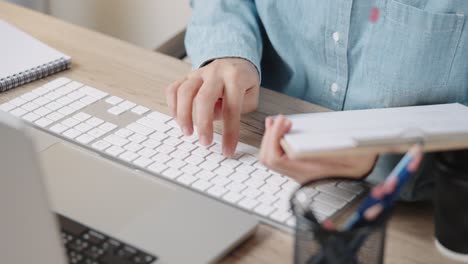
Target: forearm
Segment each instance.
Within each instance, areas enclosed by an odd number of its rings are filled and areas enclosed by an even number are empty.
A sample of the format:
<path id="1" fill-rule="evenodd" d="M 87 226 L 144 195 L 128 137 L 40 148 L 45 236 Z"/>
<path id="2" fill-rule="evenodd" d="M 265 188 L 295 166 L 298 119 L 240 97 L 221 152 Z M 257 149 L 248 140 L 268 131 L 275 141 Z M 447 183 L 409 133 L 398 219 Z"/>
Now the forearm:
<path id="1" fill-rule="evenodd" d="M 237 57 L 245 59 L 254 64 L 259 72 L 263 43 L 260 23 L 254 1 L 252 0 L 191 0 L 193 11 L 192 18 L 188 27 L 185 42 L 187 52 L 192 61 L 194 69 L 201 67 L 208 62 L 218 58 L 229 57 Z"/>

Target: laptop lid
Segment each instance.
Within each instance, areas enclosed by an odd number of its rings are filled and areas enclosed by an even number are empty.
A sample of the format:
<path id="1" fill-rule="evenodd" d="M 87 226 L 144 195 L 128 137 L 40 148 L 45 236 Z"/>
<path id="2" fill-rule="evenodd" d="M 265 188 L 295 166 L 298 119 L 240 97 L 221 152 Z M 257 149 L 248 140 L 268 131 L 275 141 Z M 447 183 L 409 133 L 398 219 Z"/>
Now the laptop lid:
<path id="1" fill-rule="evenodd" d="M 0 183 L 0 209 L 1 213 L 0 228 L 0 254 L 3 263 L 66 263 L 64 253 L 60 241 L 56 220 L 49 208 L 42 177 L 32 141 L 26 134 L 24 125 L 21 121 L 0 111 L 0 166 L 1 170 Z"/>

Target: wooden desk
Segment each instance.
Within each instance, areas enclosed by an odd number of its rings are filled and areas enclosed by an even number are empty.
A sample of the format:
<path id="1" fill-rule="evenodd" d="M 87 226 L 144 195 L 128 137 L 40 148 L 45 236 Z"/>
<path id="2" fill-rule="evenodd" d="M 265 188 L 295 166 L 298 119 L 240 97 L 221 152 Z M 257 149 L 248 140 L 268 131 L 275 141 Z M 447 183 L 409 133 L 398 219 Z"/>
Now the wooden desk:
<path id="1" fill-rule="evenodd" d="M 189 65 L 163 55 L 131 45 L 122 41 L 66 23 L 51 17 L 0 1 L 0 17 L 48 44 L 72 56 L 73 63 L 71 70 L 56 75 L 9 91 L 0 95 L 0 103 L 36 87 L 59 76 L 69 77 L 114 94 L 167 113 L 164 92 L 164 88 L 171 82 L 185 75 L 190 69 Z M 386 263 L 450 263 L 440 256 L 433 244 L 433 228 L 431 207 L 427 205 L 415 204 L 399 206 L 389 226 L 386 253 Z M 262 224 L 255 235 L 248 241 L 229 254 L 221 263 L 292 263 L 293 236 Z M 258 146 L 261 138 L 265 116 L 281 113 L 285 114 L 302 112 L 325 111 L 325 109 L 300 100 L 288 97 L 262 88 L 259 110 L 242 118 L 241 141 Z M 216 128 L 219 133 L 219 123 Z M 9 63 L 3 60 L 0 63 Z"/>

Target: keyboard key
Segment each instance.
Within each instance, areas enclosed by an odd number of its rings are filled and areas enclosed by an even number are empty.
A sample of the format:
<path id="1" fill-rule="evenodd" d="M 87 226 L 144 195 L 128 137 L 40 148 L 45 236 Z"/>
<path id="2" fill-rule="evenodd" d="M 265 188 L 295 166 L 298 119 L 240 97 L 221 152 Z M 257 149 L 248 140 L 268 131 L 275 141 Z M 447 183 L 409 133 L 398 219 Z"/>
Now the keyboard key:
<path id="1" fill-rule="evenodd" d="M 167 139 L 163 141 L 164 144 L 175 147 L 183 142 L 182 141 L 182 140 L 172 137 L 168 137 Z"/>
<path id="2" fill-rule="evenodd" d="M 125 151 L 123 148 L 122 148 L 114 145 L 109 148 L 105 150 L 105 152 L 113 156 L 117 156 Z"/>
<path id="3" fill-rule="evenodd" d="M 326 204 L 319 201 L 313 201 L 311 205 L 312 206 L 310 206 L 314 213 L 317 212 L 324 215 L 329 216 L 330 216 L 336 212 L 338 210 L 333 207 L 331 207 Z"/>
<path id="4" fill-rule="evenodd" d="M 77 141 L 83 144 L 87 144 L 94 140 L 95 138 L 87 134 L 82 134 L 82 135 L 76 138 L 76 142 Z"/>
<path id="5" fill-rule="evenodd" d="M 197 147 L 197 149 L 196 149 L 191 153 L 194 155 L 204 158 L 210 154 L 213 153 L 204 147 Z"/>
<path id="6" fill-rule="evenodd" d="M 58 110 L 58 112 L 66 116 L 67 115 L 69 115 L 75 112 L 76 112 L 76 110 L 70 107 L 66 106 L 63 107 Z"/>
<path id="7" fill-rule="evenodd" d="M 79 90 L 88 95 L 93 97 L 97 99 L 101 99 L 108 95 L 108 94 L 104 92 L 89 86 L 85 86 L 79 89 Z"/>
<path id="8" fill-rule="evenodd" d="M 76 101 L 72 103 L 68 106 L 77 111 L 82 109 L 87 106 L 85 105 L 87 104 L 82 103 L 84 102 L 78 101 Z M 80 99 L 81 100 L 84 98 Z"/>
<path id="9" fill-rule="evenodd" d="M 112 96 L 108 98 L 104 101 L 112 105 L 116 105 L 123 101 L 123 99 L 119 97 L 115 96 Z"/>
<path id="10" fill-rule="evenodd" d="M 87 132 L 93 128 L 92 126 L 86 123 L 81 123 L 76 126 L 75 127 L 76 130 L 78 130 L 83 133 Z"/>
<path id="11" fill-rule="evenodd" d="M 57 112 L 53 112 L 49 114 L 46 117 L 51 120 L 55 122 L 63 118 L 64 116 L 64 115 Z"/>
<path id="12" fill-rule="evenodd" d="M 266 179 L 267 184 L 268 183 L 270 183 L 274 185 L 280 186 L 288 181 L 287 180 L 285 177 L 284 177 L 277 175 L 273 175 Z"/>
<path id="13" fill-rule="evenodd" d="M 67 105 L 73 102 L 73 100 L 71 98 L 64 96 L 56 100 L 56 102 L 61 104 L 63 105 Z"/>
<path id="14" fill-rule="evenodd" d="M 139 144 L 134 142 L 131 142 L 127 144 L 124 146 L 124 150 L 125 149 L 132 152 L 136 152 L 142 149 L 143 147 L 143 146 Z"/>
<path id="15" fill-rule="evenodd" d="M 24 94 L 20 97 L 23 99 L 27 101 L 31 101 L 35 99 L 39 96 L 38 94 L 31 92 L 29 92 Z"/>
<path id="16" fill-rule="evenodd" d="M 192 135 L 188 136 L 182 136 L 181 139 L 186 142 L 194 144 L 192 143 L 195 143 L 198 139 L 198 135 L 195 131 Z"/>
<path id="17" fill-rule="evenodd" d="M 227 189 L 223 188 L 225 187 L 214 185 L 216 186 L 214 186 L 207 190 L 207 193 L 211 195 L 216 197 L 220 197 L 226 193 L 227 193 Z"/>
<path id="18" fill-rule="evenodd" d="M 139 155 L 135 153 L 130 151 L 127 151 L 125 152 L 119 156 L 119 158 L 127 162 L 130 162 L 134 160 L 139 157 Z"/>
<path id="19" fill-rule="evenodd" d="M 111 144 L 105 141 L 101 140 L 98 141 L 92 144 L 92 147 L 98 150 L 102 151 L 111 146 Z"/>
<path id="20" fill-rule="evenodd" d="M 211 171 L 215 169 L 220 166 L 216 163 L 211 161 L 205 161 L 199 165 L 201 168 L 206 170 Z"/>
<path id="21" fill-rule="evenodd" d="M 170 160 L 172 159 L 169 155 L 162 153 L 160 153 L 152 157 L 152 159 L 160 163 L 165 163 Z"/>
<path id="22" fill-rule="evenodd" d="M 113 115 L 116 115 L 117 116 L 125 112 L 126 110 L 120 107 L 116 106 L 110 108 L 106 111 L 109 113 Z"/>
<path id="23" fill-rule="evenodd" d="M 236 167 L 235 170 L 241 173 L 249 174 L 255 170 L 255 168 L 247 164 L 242 163 L 242 164 L 239 165 L 241 166 Z"/>
<path id="24" fill-rule="evenodd" d="M 85 96 L 80 99 L 76 102 L 79 102 L 86 106 L 90 105 L 98 101 L 98 98 L 92 96 L 86 95 L 88 96 Z"/>
<path id="25" fill-rule="evenodd" d="M 257 189 L 256 189 L 249 187 L 243 191 L 242 194 L 247 197 L 253 199 L 254 199 L 262 194 L 262 192 Z"/>
<path id="26" fill-rule="evenodd" d="M 90 119 L 86 120 L 86 124 L 87 123 L 94 127 L 98 126 L 104 123 L 104 120 L 100 119 L 96 117 L 91 117 Z"/>
<path id="27" fill-rule="evenodd" d="M 219 154 L 222 154 L 222 145 L 218 143 L 216 143 L 208 149 L 211 151 Z"/>
<path id="28" fill-rule="evenodd" d="M 231 169 L 224 166 L 219 166 L 218 168 L 213 171 L 215 173 L 220 176 L 222 176 L 226 177 L 233 173 L 235 171 Z"/>
<path id="29" fill-rule="evenodd" d="M 213 186 L 213 184 L 205 180 L 200 179 L 193 183 L 192 187 L 197 190 L 204 192 L 205 191 L 209 188 Z"/>
<path id="30" fill-rule="evenodd" d="M 132 162 L 134 163 L 134 164 L 141 167 L 147 167 L 149 165 L 154 162 L 154 161 L 148 158 L 144 157 L 140 157 Z"/>
<path id="31" fill-rule="evenodd" d="M 232 180 L 237 182 L 242 183 L 251 176 L 248 175 L 243 173 L 236 172 L 234 173 L 229 177 L 232 179 Z"/>
<path id="32" fill-rule="evenodd" d="M 217 153 L 212 153 L 206 157 L 204 158 L 207 160 L 214 161 L 212 162 L 219 163 L 225 159 L 225 157 L 224 156 Z"/>
<path id="33" fill-rule="evenodd" d="M 73 118 L 78 120 L 82 122 L 83 122 L 89 119 L 90 117 L 91 119 L 91 115 L 87 114 L 83 112 L 80 112 L 76 114 L 73 117 Z"/>
<path id="34" fill-rule="evenodd" d="M 148 167 L 148 171 L 149 170 L 155 173 L 159 173 L 158 174 L 169 168 L 167 165 L 157 162 L 153 163 L 152 165 Z M 175 177 L 179 176 L 177 175 L 178 176 L 173 176 Z M 171 173 L 173 173 L 172 171 Z"/>
<path id="35" fill-rule="evenodd" d="M 250 210 L 252 209 L 259 204 L 259 202 L 253 199 L 251 199 L 247 197 L 244 198 L 237 204 L 241 207 L 245 209 Z"/>
<path id="36" fill-rule="evenodd" d="M 137 133 L 135 133 L 129 137 L 127 138 L 131 141 L 137 143 L 141 143 L 145 141 L 146 139 L 147 141 L 147 137 Z"/>
<path id="37" fill-rule="evenodd" d="M 195 175 L 200 179 L 204 179 L 202 180 L 208 181 L 215 177 L 217 175 L 212 172 L 204 170 L 201 170 L 200 172 Z"/>
<path id="38" fill-rule="evenodd" d="M 280 191 L 280 187 L 277 186 L 269 183 L 266 183 L 266 184 L 261 187 L 260 186 L 260 191 L 267 193 L 272 194 L 272 195 L 279 191 Z"/>
<path id="39" fill-rule="evenodd" d="M 183 161 L 178 159 L 174 159 L 170 160 L 170 161 L 166 163 L 169 167 L 176 169 L 180 169 L 182 167 L 186 165 L 187 164 Z"/>
<path id="40" fill-rule="evenodd" d="M 289 179 L 288 181 L 281 186 L 281 188 L 285 190 L 289 190 L 291 191 L 295 190 L 300 187 L 300 184 L 293 180 Z"/>
<path id="41" fill-rule="evenodd" d="M 268 171 L 268 168 L 267 168 L 262 164 L 258 161 L 252 165 L 259 170 Z"/>
<path id="42" fill-rule="evenodd" d="M 34 123 L 40 127 L 46 127 L 51 124 L 53 123 L 53 121 L 47 118 L 40 118 L 39 120 L 35 121 L 36 122 Z"/>
<path id="43" fill-rule="evenodd" d="M 126 100 L 127 101 L 122 102 L 119 104 L 118 105 L 118 106 L 126 111 L 131 109 L 132 108 L 136 106 L 136 104 L 130 101 Z"/>
<path id="44" fill-rule="evenodd" d="M 144 147 L 150 148 L 153 149 L 159 146 L 160 144 L 161 146 L 161 142 L 158 141 L 150 138 L 148 139 L 147 139 L 141 143 Z"/>
<path id="45" fill-rule="evenodd" d="M 138 123 L 145 126 L 157 131 L 164 133 L 171 129 L 171 127 L 159 121 L 154 120 L 147 117 L 144 117 L 136 121 Z"/>
<path id="46" fill-rule="evenodd" d="M 251 174 L 252 177 L 258 179 L 265 180 L 272 175 L 268 172 L 261 170 L 258 169 L 252 173 Z"/>
<path id="47" fill-rule="evenodd" d="M 46 103 L 45 107 L 53 111 L 55 111 L 61 108 L 62 106 L 62 105 L 56 102 L 51 102 L 47 104 Z"/>
<path id="48" fill-rule="evenodd" d="M 237 193 L 243 192 L 242 191 L 247 188 L 247 186 L 241 183 L 236 182 L 232 182 L 230 183 L 225 187 L 229 190 Z"/>
<path id="49" fill-rule="evenodd" d="M 67 93 L 67 97 L 73 100 L 74 101 L 78 100 L 84 97 L 85 96 L 86 96 L 85 94 L 79 91 L 74 91 L 72 92 L 68 94 Z"/>
<path id="50" fill-rule="evenodd" d="M 226 166 L 226 167 L 234 169 L 235 168 L 241 164 L 242 163 L 234 159 L 225 159 L 222 163 L 221 161 L 221 165 Z"/>
<path id="51" fill-rule="evenodd" d="M 32 102 L 38 105 L 43 106 L 51 102 L 52 101 L 44 97 L 39 97 L 34 100 Z"/>
<path id="52" fill-rule="evenodd" d="M 121 147 L 125 145 L 130 142 L 128 140 L 118 136 L 114 134 L 111 134 L 104 138 L 104 140 L 114 145 Z"/>
<path id="53" fill-rule="evenodd" d="M 111 131 L 115 129 L 116 127 L 117 129 L 117 125 L 114 124 L 109 122 L 106 122 L 102 124 L 98 127 L 102 130 L 106 132 L 106 133 Z"/>
<path id="54" fill-rule="evenodd" d="M 158 152 L 168 154 L 175 150 L 175 148 L 171 146 L 163 144 L 156 148 L 156 152 L 157 150 Z"/>
<path id="55" fill-rule="evenodd" d="M 7 102 L 8 103 L 5 103 L 1 105 L 0 106 L 0 110 L 6 112 L 8 112 L 14 109 L 15 107 L 16 109 L 16 106 L 12 104 Z"/>
<path id="56" fill-rule="evenodd" d="M 170 129 L 170 130 L 166 132 L 166 134 L 172 137 L 174 137 L 178 138 L 183 136 L 183 134 L 180 130 L 179 128 L 174 128 Z"/>
<path id="57" fill-rule="evenodd" d="M 44 95 L 44 97 L 52 101 L 53 101 L 61 97 L 62 95 L 53 91 L 50 92 Z"/>
<path id="58" fill-rule="evenodd" d="M 73 91 L 83 86 L 85 86 L 81 83 L 76 81 L 73 81 L 71 82 L 67 84 L 66 83 L 66 87 L 67 87 Z"/>
<path id="59" fill-rule="evenodd" d="M 223 187 L 230 183 L 232 181 L 228 178 L 223 176 L 218 176 L 214 177 L 214 178 L 210 180 L 210 182 L 218 186 L 223 186 Z"/>
<path id="60" fill-rule="evenodd" d="M 231 203 L 236 203 L 244 197 L 244 196 L 234 191 L 229 191 L 229 192 L 225 194 L 222 198 L 224 200 Z"/>
<path id="61" fill-rule="evenodd" d="M 189 156 L 190 156 L 190 154 L 182 150 L 178 149 L 176 149 L 176 150 L 170 153 L 170 156 L 174 158 L 182 160 Z"/>
<path id="62" fill-rule="evenodd" d="M 96 138 L 99 138 L 107 133 L 107 132 L 102 130 L 98 128 L 95 128 L 87 132 L 90 135 Z"/>
<path id="63" fill-rule="evenodd" d="M 156 154 L 158 153 L 154 150 L 149 148 L 144 148 L 138 152 L 138 154 L 144 157 L 149 158 L 150 158 Z M 170 160 L 170 157 L 169 158 Z"/>
<path id="64" fill-rule="evenodd" d="M 273 195 L 266 193 L 264 193 L 258 197 L 257 200 L 259 201 L 263 204 L 271 205 L 279 199 L 279 198 Z"/>
<path id="65" fill-rule="evenodd" d="M 162 175 L 167 178 L 172 179 L 174 179 L 183 174 L 182 173 L 182 172 L 174 168 L 170 168 L 162 172 Z"/>
<path id="66" fill-rule="evenodd" d="M 185 173 L 193 175 L 195 174 L 201 170 L 202 169 L 198 167 L 190 164 L 188 164 L 182 168 L 181 171 L 185 172 Z"/>
<path id="67" fill-rule="evenodd" d="M 34 103 L 30 102 L 28 103 L 27 103 L 21 106 L 21 108 L 23 108 L 25 110 L 29 112 L 34 110 L 40 107 L 38 106 L 40 105 L 38 105 Z"/>
<path id="68" fill-rule="evenodd" d="M 36 120 L 40 118 L 40 116 L 34 113 L 31 112 L 27 114 L 22 116 L 22 118 L 26 121 L 30 122 L 34 122 Z"/>
<path id="69" fill-rule="evenodd" d="M 161 142 L 169 136 L 161 132 L 155 131 L 154 133 L 149 136 L 149 137 L 153 139 Z"/>
<path id="70" fill-rule="evenodd" d="M 79 124 L 81 122 L 73 118 L 68 118 L 64 120 L 61 123 L 66 126 L 71 128 L 72 127 L 73 127 Z"/>
<path id="71" fill-rule="evenodd" d="M 127 138 L 133 134 L 134 134 L 134 132 L 130 130 L 125 128 L 122 128 L 118 130 L 114 133 L 117 135 L 123 138 Z"/>
<path id="72" fill-rule="evenodd" d="M 204 161 L 204 159 L 198 156 L 192 155 L 185 159 L 186 162 L 193 165 L 198 165 Z"/>
<path id="73" fill-rule="evenodd" d="M 263 216 L 267 216 L 271 214 L 275 209 L 274 207 L 268 205 L 262 204 L 258 205 L 260 206 L 255 207 L 254 212 L 255 212 Z"/>
<path id="74" fill-rule="evenodd" d="M 173 118 L 169 116 L 158 112 L 153 112 L 146 116 L 149 118 L 163 123 L 164 123 L 172 119 Z"/>
<path id="75" fill-rule="evenodd" d="M 127 129 L 131 130 L 132 131 L 140 134 L 144 136 L 148 136 L 154 132 L 154 130 L 152 129 L 137 123 L 132 123 L 128 125 L 127 124 Z"/>
<path id="76" fill-rule="evenodd" d="M 35 113 L 42 117 L 47 115 L 52 112 L 51 110 L 44 107 L 41 107 L 37 109 L 33 112 Z"/>
<path id="77" fill-rule="evenodd" d="M 18 97 L 16 98 L 15 98 L 9 101 L 8 103 L 9 103 L 16 106 L 17 107 L 21 106 L 22 105 L 27 103 L 28 101 L 25 100 L 19 97 Z"/>
<path id="78" fill-rule="evenodd" d="M 272 219 L 282 223 L 283 222 L 284 222 L 291 217 L 292 217 L 292 214 L 290 212 L 281 210 L 277 210 L 272 214 L 270 216 Z"/>
<path id="79" fill-rule="evenodd" d="M 253 178 L 250 178 L 243 183 L 250 187 L 255 188 L 259 188 L 265 184 L 265 181 L 260 179 L 258 179 L 251 177 Z"/>
<path id="80" fill-rule="evenodd" d="M 67 78 L 63 77 L 61 77 L 56 79 L 55 79 L 42 86 L 43 87 L 50 90 L 53 90 L 57 88 L 65 85 L 66 84 L 71 82 L 71 80 Z"/>
<path id="81" fill-rule="evenodd" d="M 69 127 L 66 126 L 61 124 L 55 124 L 54 126 L 50 127 L 50 130 L 55 133 L 60 134 L 69 128 Z"/>
<path id="82" fill-rule="evenodd" d="M 142 115 L 149 111 L 149 109 L 145 107 L 139 105 L 131 109 L 131 113 L 132 112 L 138 115 Z"/>
<path id="83" fill-rule="evenodd" d="M 82 134 L 81 132 L 73 128 L 71 128 L 69 129 L 63 133 L 63 137 L 64 136 L 68 138 L 73 139 Z"/>
<path id="84" fill-rule="evenodd" d="M 40 87 L 33 89 L 31 92 L 36 94 L 40 96 L 41 96 L 49 92 L 49 89 L 43 87 Z"/>
<path id="85" fill-rule="evenodd" d="M 191 175 L 187 174 L 183 174 L 183 175 L 177 178 L 177 181 L 185 185 L 190 185 L 196 181 L 197 179 L 197 178 Z"/>

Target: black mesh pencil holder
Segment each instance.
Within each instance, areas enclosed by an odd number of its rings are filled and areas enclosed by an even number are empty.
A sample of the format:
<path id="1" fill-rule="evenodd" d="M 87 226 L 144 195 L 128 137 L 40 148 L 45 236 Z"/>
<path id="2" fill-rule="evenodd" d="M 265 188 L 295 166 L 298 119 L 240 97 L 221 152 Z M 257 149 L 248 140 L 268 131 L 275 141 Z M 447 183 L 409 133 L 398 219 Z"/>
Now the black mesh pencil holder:
<path id="1" fill-rule="evenodd" d="M 304 184 L 291 196 L 291 206 L 296 219 L 294 264 L 366 264 L 383 263 L 384 247 L 387 221 L 390 213 L 382 214 L 374 221 L 361 226 L 344 231 L 339 227 L 352 213 L 367 194 L 368 187 L 363 185 L 362 182 L 347 179 L 335 178 L 326 180 L 312 181 Z M 329 199 L 333 201 L 333 196 L 340 201 L 346 198 L 351 202 L 341 210 L 331 213 L 324 209 L 329 208 L 331 204 L 324 203 Z M 329 223 L 333 222 L 335 229 L 323 224 L 325 219 Z M 328 194 L 317 197 L 322 193 Z M 355 192 L 362 187 L 361 191 Z M 349 187 L 348 189 L 341 187 Z"/>

